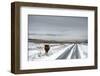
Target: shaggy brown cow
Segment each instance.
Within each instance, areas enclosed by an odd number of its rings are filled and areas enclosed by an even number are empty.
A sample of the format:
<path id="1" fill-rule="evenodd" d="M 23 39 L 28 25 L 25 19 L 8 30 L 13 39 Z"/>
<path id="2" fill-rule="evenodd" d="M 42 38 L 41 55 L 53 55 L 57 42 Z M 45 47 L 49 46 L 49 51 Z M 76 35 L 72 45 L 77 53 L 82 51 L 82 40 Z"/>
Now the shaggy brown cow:
<path id="1" fill-rule="evenodd" d="M 50 50 L 50 46 L 48 45 L 44 45 L 45 54 L 48 55 L 48 51 Z"/>

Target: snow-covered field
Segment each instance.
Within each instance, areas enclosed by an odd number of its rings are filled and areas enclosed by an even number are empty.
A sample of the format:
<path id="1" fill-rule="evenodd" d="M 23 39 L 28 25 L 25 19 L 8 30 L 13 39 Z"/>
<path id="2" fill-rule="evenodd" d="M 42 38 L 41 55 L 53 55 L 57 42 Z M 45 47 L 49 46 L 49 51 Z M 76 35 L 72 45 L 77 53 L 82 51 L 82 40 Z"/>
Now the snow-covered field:
<path id="1" fill-rule="evenodd" d="M 29 43 L 28 52 L 28 59 L 29 61 L 40 60 L 51 60 L 66 59 L 81 59 L 89 57 L 88 56 L 87 52 L 88 54 L 88 45 L 86 44 L 68 44 L 54 43 L 56 44 L 52 43 L 54 44 L 49 44 L 50 48 L 49 52 L 46 54 L 44 49 L 44 45 L 46 44 L 42 43 L 40 44 L 36 43 Z"/>

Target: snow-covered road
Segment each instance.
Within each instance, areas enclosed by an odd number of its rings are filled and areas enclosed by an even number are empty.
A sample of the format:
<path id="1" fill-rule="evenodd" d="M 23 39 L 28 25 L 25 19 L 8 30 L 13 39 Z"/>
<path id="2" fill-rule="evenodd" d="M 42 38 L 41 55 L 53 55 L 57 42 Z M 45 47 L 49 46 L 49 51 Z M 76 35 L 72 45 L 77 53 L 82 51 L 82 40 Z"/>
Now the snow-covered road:
<path id="1" fill-rule="evenodd" d="M 86 44 L 87 45 L 81 44 L 50 44 L 50 49 L 47 56 L 45 53 L 44 46 L 44 44 L 38 44 L 35 46 L 34 47 L 35 44 L 31 46 L 30 47 L 28 51 L 28 59 L 29 61 L 40 60 L 51 60 L 66 59 L 76 59 L 87 58 L 88 56 L 88 47 L 87 49 L 88 45 Z"/>

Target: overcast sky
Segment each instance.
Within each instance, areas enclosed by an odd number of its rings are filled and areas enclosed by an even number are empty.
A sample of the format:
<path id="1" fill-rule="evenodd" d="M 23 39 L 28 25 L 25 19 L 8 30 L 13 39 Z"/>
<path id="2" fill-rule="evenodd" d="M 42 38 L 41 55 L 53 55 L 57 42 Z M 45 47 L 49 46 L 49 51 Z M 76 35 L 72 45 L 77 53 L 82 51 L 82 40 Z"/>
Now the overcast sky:
<path id="1" fill-rule="evenodd" d="M 51 40 L 55 37 L 52 37 L 56 35 L 57 40 L 58 39 L 61 38 L 67 40 L 65 39 L 69 40 L 68 39 L 76 40 L 78 39 L 83 40 L 81 39 L 86 40 L 88 37 L 88 18 L 86 17 L 79 17 L 63 16 L 50 16 L 34 15 L 29 15 L 28 18 L 28 26 L 29 34 L 31 34 L 31 36 L 29 37 L 35 36 L 32 38 L 39 38 L 41 39 L 50 38 Z"/>

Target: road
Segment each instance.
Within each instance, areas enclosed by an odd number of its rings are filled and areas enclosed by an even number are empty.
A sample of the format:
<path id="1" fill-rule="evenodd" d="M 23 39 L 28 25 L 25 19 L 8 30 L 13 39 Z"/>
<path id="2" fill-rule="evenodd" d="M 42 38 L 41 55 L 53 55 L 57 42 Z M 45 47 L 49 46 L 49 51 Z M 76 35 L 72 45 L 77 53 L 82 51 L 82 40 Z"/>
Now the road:
<path id="1" fill-rule="evenodd" d="M 67 59 L 67 58 L 71 52 L 72 51 L 73 51 L 71 55 L 71 58 L 69 59 L 77 59 L 81 58 L 79 51 L 78 46 L 79 45 L 75 44 L 73 46 L 65 50 L 65 52 L 55 59 Z"/>
<path id="2" fill-rule="evenodd" d="M 79 51 L 77 43 L 74 48 L 73 52 L 71 56 L 71 59 L 80 59 L 81 57 Z"/>

